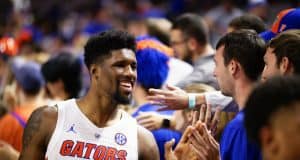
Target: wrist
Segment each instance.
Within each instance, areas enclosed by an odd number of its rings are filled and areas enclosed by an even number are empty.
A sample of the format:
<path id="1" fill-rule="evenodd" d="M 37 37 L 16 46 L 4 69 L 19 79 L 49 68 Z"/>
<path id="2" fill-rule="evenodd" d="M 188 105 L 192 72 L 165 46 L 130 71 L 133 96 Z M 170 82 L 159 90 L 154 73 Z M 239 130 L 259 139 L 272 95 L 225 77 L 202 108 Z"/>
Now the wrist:
<path id="1" fill-rule="evenodd" d="M 196 97 L 196 108 L 200 107 L 202 104 L 206 104 L 206 101 L 205 94 L 198 94 Z"/>
<path id="2" fill-rule="evenodd" d="M 161 127 L 164 128 L 170 128 L 171 126 L 171 120 L 167 118 L 163 118 L 162 120 L 162 124 Z"/>
<path id="3" fill-rule="evenodd" d="M 194 109 L 196 106 L 196 94 L 192 93 L 189 93 L 188 96 L 188 108 L 190 109 Z"/>

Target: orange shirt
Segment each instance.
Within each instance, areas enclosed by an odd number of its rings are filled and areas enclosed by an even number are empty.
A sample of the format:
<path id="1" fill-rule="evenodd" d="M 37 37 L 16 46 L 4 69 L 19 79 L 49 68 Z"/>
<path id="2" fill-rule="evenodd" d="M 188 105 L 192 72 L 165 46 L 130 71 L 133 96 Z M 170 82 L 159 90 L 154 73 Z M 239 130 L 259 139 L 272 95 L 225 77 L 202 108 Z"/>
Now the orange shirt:
<path id="1" fill-rule="evenodd" d="M 21 124 L 11 113 L 7 113 L 7 114 L 3 116 L 0 120 L 0 140 L 2 140 L 12 145 L 16 150 L 21 151 L 22 145 L 22 139 L 24 128 Z M 23 107 L 16 107 L 16 108 L 13 112 L 20 116 L 20 117 L 24 122 L 28 122 L 27 121 L 34 109 L 33 107 L 21 106 Z"/>

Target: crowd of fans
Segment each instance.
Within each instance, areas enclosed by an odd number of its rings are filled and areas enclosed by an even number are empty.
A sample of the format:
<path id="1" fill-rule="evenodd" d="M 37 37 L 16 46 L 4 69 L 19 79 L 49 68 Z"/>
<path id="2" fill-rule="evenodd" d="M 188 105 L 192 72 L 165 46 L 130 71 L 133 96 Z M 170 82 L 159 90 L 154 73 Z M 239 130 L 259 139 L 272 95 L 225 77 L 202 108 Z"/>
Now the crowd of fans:
<path id="1" fill-rule="evenodd" d="M 87 61 L 94 61 L 87 56 L 89 51 L 101 46 L 87 46 L 88 41 L 100 33 L 118 30 L 126 32 L 135 37 L 135 49 L 137 78 L 130 103 L 117 105 L 136 119 L 137 123 L 152 132 L 157 145 L 160 159 L 173 160 L 197 159 L 201 160 L 282 159 L 300 159 L 297 150 L 300 146 L 299 134 L 299 102 L 300 80 L 298 76 L 300 69 L 300 7 L 300 1 L 296 0 L 285 1 L 261 0 L 192 0 L 188 1 L 180 0 L 130 0 L 126 1 L 118 0 L 68 0 L 64 1 L 52 0 L 47 1 L 27 0 L 1 0 L 0 5 L 0 159 L 17 159 L 22 149 L 22 135 L 32 112 L 42 106 L 52 106 L 64 100 L 84 97 L 90 91 L 92 80 L 90 67 Z M 115 42 L 109 41 L 113 47 Z"/>

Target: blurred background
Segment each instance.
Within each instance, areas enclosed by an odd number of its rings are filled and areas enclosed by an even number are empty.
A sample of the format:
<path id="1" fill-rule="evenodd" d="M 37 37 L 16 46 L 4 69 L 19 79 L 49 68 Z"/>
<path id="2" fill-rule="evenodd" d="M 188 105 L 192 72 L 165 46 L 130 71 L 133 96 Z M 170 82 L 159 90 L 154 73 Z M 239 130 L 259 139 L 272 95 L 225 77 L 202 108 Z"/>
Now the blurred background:
<path id="1" fill-rule="evenodd" d="M 80 52 L 82 41 L 82 37 L 111 28 L 116 28 L 125 29 L 137 35 L 144 32 L 141 26 L 145 19 L 150 18 L 165 18 L 171 21 L 175 19 L 177 16 L 187 12 L 196 13 L 207 18 L 208 24 L 212 21 L 216 21 L 215 24 L 210 26 L 211 32 L 217 32 L 212 35 L 211 41 L 214 44 L 219 35 L 224 33 L 228 23 L 232 17 L 238 16 L 245 12 L 252 13 L 260 17 L 269 25 L 272 23 L 277 13 L 284 8 L 296 7 L 300 5 L 300 0 L 66 0 L 62 1 L 58 0 L 49 0 L 45 1 L 35 0 L 0 0 L 0 36 L 12 36 L 18 40 L 20 53 L 37 52 L 46 52 L 52 54 L 59 52 L 63 48 L 71 49 L 76 52 Z M 229 17 L 216 17 L 218 7 L 225 7 L 231 15 Z"/>

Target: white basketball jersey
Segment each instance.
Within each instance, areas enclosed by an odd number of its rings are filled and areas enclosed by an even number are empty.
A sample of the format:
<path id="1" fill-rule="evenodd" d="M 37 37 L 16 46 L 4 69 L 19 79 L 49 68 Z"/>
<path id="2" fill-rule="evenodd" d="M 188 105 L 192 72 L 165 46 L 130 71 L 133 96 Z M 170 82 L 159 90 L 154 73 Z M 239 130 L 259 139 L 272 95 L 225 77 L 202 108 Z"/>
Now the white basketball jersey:
<path id="1" fill-rule="evenodd" d="M 80 110 L 76 103 L 75 99 L 71 99 L 66 101 L 60 102 L 57 104 L 58 108 L 58 117 L 56 127 L 50 140 L 47 148 L 46 159 L 51 160 L 70 160 L 77 159 L 114 160 L 138 160 L 137 137 L 137 121 L 124 111 L 122 111 L 122 116 L 120 121 L 110 127 L 99 128 L 92 123 Z"/>

